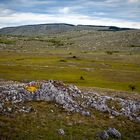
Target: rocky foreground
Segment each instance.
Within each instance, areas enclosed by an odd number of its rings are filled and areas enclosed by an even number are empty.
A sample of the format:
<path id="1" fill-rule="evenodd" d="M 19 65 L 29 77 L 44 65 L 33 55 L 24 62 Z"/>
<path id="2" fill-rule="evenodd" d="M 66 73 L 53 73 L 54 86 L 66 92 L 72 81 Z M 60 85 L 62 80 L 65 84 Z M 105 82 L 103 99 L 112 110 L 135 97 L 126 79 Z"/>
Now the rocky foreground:
<path id="1" fill-rule="evenodd" d="M 99 94 L 94 92 L 90 93 L 86 92 L 81 92 L 76 86 L 72 85 L 66 85 L 59 81 L 48 80 L 50 81 L 34 81 L 27 83 L 22 83 L 11 81 L 1 81 L 0 84 L 0 113 L 1 115 L 5 115 L 14 112 L 18 112 L 29 113 L 35 109 L 28 106 L 28 107 L 22 104 L 29 101 L 43 101 L 47 102 L 49 101 L 53 102 L 67 111 L 73 113 L 79 113 L 82 115 L 90 117 L 91 114 L 89 110 L 92 108 L 102 112 L 109 113 L 111 118 L 112 117 L 120 116 L 124 116 L 128 117 L 132 121 L 140 123 L 140 101 L 133 100 L 116 97 L 108 96 Z M 109 129 L 99 133 L 98 135 L 103 139 L 105 139 L 112 135 L 117 138 L 117 137 L 121 137 L 121 134 L 114 128 L 109 128 Z"/>
<path id="2" fill-rule="evenodd" d="M 127 117 L 131 120 L 138 122 L 140 122 L 140 118 L 139 114 L 140 110 L 140 101 L 130 100 L 119 98 L 118 97 L 104 96 L 94 92 L 89 94 L 81 92 L 76 86 L 72 85 L 66 85 L 59 81 L 55 81 L 51 80 L 49 81 L 34 81 L 27 83 L 22 83 L 11 81 L 1 82 L 0 85 L 0 114 L 4 114 L 16 111 L 25 112 L 29 112 L 34 109 L 29 108 L 25 108 L 22 104 L 23 102 L 32 101 L 52 101 L 56 103 L 69 112 L 78 112 L 86 116 L 90 116 L 90 111 L 89 113 L 88 109 L 93 108 L 97 109 L 99 111 L 103 112 L 107 112 L 112 116 L 119 116 L 123 115 Z"/>

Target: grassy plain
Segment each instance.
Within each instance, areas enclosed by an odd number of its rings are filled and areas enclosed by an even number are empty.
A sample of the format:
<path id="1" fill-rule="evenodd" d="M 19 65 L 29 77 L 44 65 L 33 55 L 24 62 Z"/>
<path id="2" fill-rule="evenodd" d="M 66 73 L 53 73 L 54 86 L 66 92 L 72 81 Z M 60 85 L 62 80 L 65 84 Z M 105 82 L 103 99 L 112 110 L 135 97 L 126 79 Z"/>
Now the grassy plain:
<path id="1" fill-rule="evenodd" d="M 72 38 L 71 34 L 60 35 L 48 37 L 45 36 L 39 37 L 9 36 L 0 36 L 1 40 L 0 61 L 0 78 L 4 79 L 21 80 L 46 80 L 50 79 L 57 80 L 61 80 L 67 83 L 72 83 L 78 86 L 91 87 L 97 87 L 114 89 L 118 90 L 131 91 L 130 85 L 134 85 L 135 87 L 134 91 L 140 92 L 140 50 L 138 46 L 132 46 L 127 44 L 127 46 L 123 47 L 119 44 L 113 47 L 105 44 L 107 46 L 102 47 L 102 39 L 100 42 L 100 46 L 98 47 L 93 44 L 98 44 L 99 42 L 92 42 L 92 47 L 86 46 L 86 43 L 88 43 L 88 39 L 86 39 L 88 35 L 91 37 L 91 31 L 89 34 L 79 33 L 75 33 L 75 36 Z M 85 39 L 84 43 L 85 43 L 84 47 L 79 46 L 79 40 L 83 41 L 83 37 Z M 83 76 L 83 79 L 79 78 Z"/>
<path id="2" fill-rule="evenodd" d="M 38 80 L 47 80 L 51 79 L 56 80 L 61 80 L 68 84 L 71 83 L 76 85 L 82 89 L 93 88 L 97 91 L 107 91 L 113 92 L 114 95 L 123 97 L 123 94 L 118 94 L 119 90 L 130 92 L 131 90 L 130 85 L 135 87 L 134 91 L 140 93 L 140 49 L 139 45 L 140 31 L 112 32 L 97 32 L 83 31 L 81 32 L 74 32 L 50 36 L 29 37 L 25 36 L 8 36 L 0 35 L 0 78 L 2 79 L 23 81 Z M 12 113 L 9 115 L 0 115 L 0 133 L 1 139 L 16 140 L 22 139 L 29 140 L 64 140 L 62 139 L 71 140 L 96 139 L 95 137 L 97 132 L 107 129 L 109 127 L 114 127 L 120 131 L 122 135 L 122 140 L 140 140 L 140 134 L 139 136 L 140 129 L 139 124 L 131 121 L 124 117 L 120 117 L 110 118 L 110 114 L 102 113 L 91 109 L 91 116 L 89 117 L 82 116 L 79 114 L 69 114 L 60 108 L 56 107 L 55 103 L 41 102 L 29 102 L 24 104 L 31 106 L 35 109 L 35 112 L 27 113 Z M 65 130 L 65 136 L 58 136 L 57 130 L 61 128 Z M 133 97 L 133 92 L 129 96 Z"/>

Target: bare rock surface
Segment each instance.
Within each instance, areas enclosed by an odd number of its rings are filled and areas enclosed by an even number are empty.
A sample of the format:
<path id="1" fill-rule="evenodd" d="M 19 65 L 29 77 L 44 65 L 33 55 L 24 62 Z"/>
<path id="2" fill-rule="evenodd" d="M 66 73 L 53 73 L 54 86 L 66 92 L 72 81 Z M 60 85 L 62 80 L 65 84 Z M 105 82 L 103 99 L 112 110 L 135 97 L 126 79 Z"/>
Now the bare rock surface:
<path id="1" fill-rule="evenodd" d="M 86 92 L 81 92 L 76 86 L 72 85 L 67 85 L 62 82 L 58 81 L 48 80 L 50 81 L 34 81 L 27 83 L 23 83 L 11 81 L 2 81 L 1 79 L 0 84 L 0 114 L 5 114 L 10 113 L 15 111 L 20 112 L 28 113 L 34 110 L 33 108 L 24 106 L 23 107 L 22 103 L 30 101 L 52 101 L 56 103 L 61 107 L 67 111 L 70 112 L 76 112 L 81 114 L 82 115 L 86 116 L 90 116 L 90 111 L 89 113 L 88 109 L 93 108 L 99 111 L 108 113 L 112 116 L 125 116 L 129 118 L 131 120 L 138 122 L 140 122 L 140 118 L 139 114 L 140 110 L 140 101 L 136 100 L 124 99 L 124 98 L 108 96 L 106 95 L 101 95 L 95 92 L 90 93 L 90 94 Z"/>

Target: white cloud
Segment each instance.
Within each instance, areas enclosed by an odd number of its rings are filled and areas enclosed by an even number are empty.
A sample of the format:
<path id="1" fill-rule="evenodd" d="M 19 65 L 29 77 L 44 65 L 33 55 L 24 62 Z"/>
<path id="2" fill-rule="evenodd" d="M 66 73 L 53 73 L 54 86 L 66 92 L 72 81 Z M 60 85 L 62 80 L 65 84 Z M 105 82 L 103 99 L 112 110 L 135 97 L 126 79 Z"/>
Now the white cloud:
<path id="1" fill-rule="evenodd" d="M 59 9 L 59 13 L 68 14 L 69 14 L 71 10 L 70 9 L 69 7 L 66 7 Z"/>
<path id="2" fill-rule="evenodd" d="M 0 8 L 0 16 L 2 16 L 9 15 L 13 13 L 13 11 L 8 9 Z"/>
<path id="3" fill-rule="evenodd" d="M 5 13 L 4 16 L 0 14 L 0 28 L 10 26 L 15 26 L 32 24 L 36 24 L 53 23 L 66 23 L 78 25 L 76 24 L 94 25 L 98 25 L 115 26 L 122 27 L 139 28 L 140 30 L 140 22 L 129 21 L 125 20 L 116 19 L 108 18 L 101 18 L 97 16 L 95 16 L 93 17 L 80 14 L 75 14 L 69 13 L 68 15 L 69 10 L 67 8 L 62 12 L 66 14 L 61 14 L 63 13 L 55 14 L 45 14 L 33 13 L 27 12 L 29 13 L 23 13 L 25 12 L 20 13 L 8 10 L 9 9 L 4 9 L 6 10 L 2 13 Z M 1 9 L 0 12 L 2 11 Z"/>
<path id="4" fill-rule="evenodd" d="M 135 3 L 140 2 L 140 0 L 128 0 L 129 3 Z"/>
<path id="5" fill-rule="evenodd" d="M 93 15 L 98 16 L 103 16 L 107 15 L 107 13 L 101 12 L 93 12 Z"/>
<path id="6" fill-rule="evenodd" d="M 107 3 L 113 3 L 120 2 L 120 0 L 106 0 Z"/>
<path id="7" fill-rule="evenodd" d="M 45 0 L 47 1 L 43 0 L 44 1 L 40 0 L 42 1 L 38 0 L 11 0 L 11 3 L 9 4 L 16 6 L 29 7 L 37 6 L 42 5 L 47 5 L 55 2 L 51 1 Z"/>

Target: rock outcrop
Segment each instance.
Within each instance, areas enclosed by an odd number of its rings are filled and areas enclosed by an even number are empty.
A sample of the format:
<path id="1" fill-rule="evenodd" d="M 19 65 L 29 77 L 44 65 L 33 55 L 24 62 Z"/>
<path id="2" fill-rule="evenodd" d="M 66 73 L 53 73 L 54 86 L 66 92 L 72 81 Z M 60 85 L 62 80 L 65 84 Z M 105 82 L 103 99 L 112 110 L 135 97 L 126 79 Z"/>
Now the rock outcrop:
<path id="1" fill-rule="evenodd" d="M 76 97 L 81 96 L 81 92 L 76 86 L 72 85 L 67 86 L 61 82 L 55 81 L 49 80 L 51 81 L 44 81 L 36 82 L 34 81 L 26 84 L 20 83 L 14 83 L 14 82 L 6 84 L 6 83 L 2 86 L 0 88 L 0 113 L 5 113 L 11 111 L 9 112 L 16 110 L 17 107 L 18 109 L 18 103 L 22 103 L 26 101 L 53 101 L 61 106 L 68 111 L 73 112 L 78 112 L 84 115 L 84 114 L 88 116 L 89 112 L 87 112 L 75 101 Z M 29 109 L 22 108 L 18 110 L 23 110 L 23 112 L 26 112 L 26 110 L 31 110 Z M 35 88 L 32 87 L 37 87 Z M 34 90 L 31 89 L 36 89 Z"/>
<path id="2" fill-rule="evenodd" d="M 102 96 L 97 93 L 92 93 L 88 94 L 86 93 L 82 93 L 76 86 L 72 85 L 66 85 L 59 81 L 48 80 L 50 81 L 34 81 L 27 83 L 22 83 L 10 81 L 4 82 L 0 82 L 0 113 L 3 114 L 10 113 L 14 111 L 23 112 L 27 113 L 33 111 L 34 109 L 30 107 L 23 106 L 22 103 L 29 101 L 52 101 L 54 102 L 66 110 L 70 112 L 76 112 L 81 114 L 85 116 L 90 116 L 90 112 L 88 110 L 89 108 L 93 108 L 99 111 L 103 112 L 107 112 L 112 116 L 120 116 L 122 115 L 127 117 L 131 120 L 138 122 L 140 122 L 140 117 L 138 112 L 140 112 L 140 102 L 138 101 L 130 100 L 114 97 L 106 96 Z"/>

